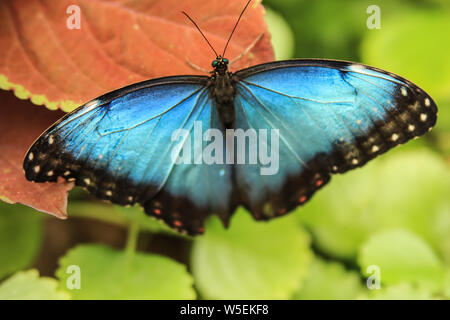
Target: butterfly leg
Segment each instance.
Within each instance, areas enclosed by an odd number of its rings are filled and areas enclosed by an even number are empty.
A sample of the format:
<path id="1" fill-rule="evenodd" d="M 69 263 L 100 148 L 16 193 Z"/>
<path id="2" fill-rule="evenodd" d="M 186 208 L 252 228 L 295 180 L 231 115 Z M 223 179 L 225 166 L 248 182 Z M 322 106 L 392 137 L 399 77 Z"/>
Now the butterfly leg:
<path id="1" fill-rule="evenodd" d="M 265 33 L 261 33 L 258 37 L 256 37 L 254 41 L 246 48 L 245 47 L 244 51 L 232 60 L 231 60 L 229 65 L 231 66 L 232 65 L 237 61 L 239 60 L 249 53 L 263 37 Z"/>
<path id="2" fill-rule="evenodd" d="M 210 74 L 210 71 L 203 68 L 193 63 L 188 60 L 186 60 L 186 63 L 193 69 L 197 71 L 203 72 L 209 74 Z"/>

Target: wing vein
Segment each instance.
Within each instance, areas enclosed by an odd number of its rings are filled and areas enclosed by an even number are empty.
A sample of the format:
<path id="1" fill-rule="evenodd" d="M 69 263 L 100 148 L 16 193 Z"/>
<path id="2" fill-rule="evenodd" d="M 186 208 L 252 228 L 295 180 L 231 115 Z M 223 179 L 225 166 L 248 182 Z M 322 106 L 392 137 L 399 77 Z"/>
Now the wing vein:
<path id="1" fill-rule="evenodd" d="M 288 148 L 288 149 L 299 162 L 301 165 L 307 168 L 306 164 L 301 158 L 292 148 L 292 147 L 280 133 L 280 138 L 281 138 Z M 252 95 L 256 102 L 259 104 L 266 110 L 274 116 L 274 118 L 278 120 L 279 120 L 281 124 L 283 122 L 277 117 L 269 110 L 267 108 L 261 101 L 254 96 L 252 92 L 248 88 L 241 84 L 240 84 L 245 90 L 249 91 L 250 95 Z M 265 122 L 271 126 L 273 128 L 274 128 L 274 124 L 270 121 L 255 108 L 255 111 L 263 118 Z M 290 130 L 290 129 L 285 127 L 285 128 L 296 141 L 304 148 L 303 144 L 297 139 L 296 138 Z M 241 95 L 243 98 L 245 101 L 244 95 Z"/>

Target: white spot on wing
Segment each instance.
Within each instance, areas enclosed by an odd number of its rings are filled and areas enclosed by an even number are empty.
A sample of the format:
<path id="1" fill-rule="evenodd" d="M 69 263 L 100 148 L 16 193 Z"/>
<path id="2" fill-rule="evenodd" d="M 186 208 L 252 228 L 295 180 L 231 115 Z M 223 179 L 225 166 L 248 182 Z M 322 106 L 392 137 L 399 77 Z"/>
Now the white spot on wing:
<path id="1" fill-rule="evenodd" d="M 427 120 L 427 114 L 423 113 L 420 115 L 420 119 L 423 123 L 424 122 Z"/>
<path id="2" fill-rule="evenodd" d="M 392 133 L 391 140 L 395 142 L 396 141 L 398 140 L 399 136 L 398 134 L 394 133 L 393 135 Z"/>
<path id="3" fill-rule="evenodd" d="M 351 65 L 347 68 L 351 71 L 364 73 L 364 72 L 366 69 L 363 65 L 357 64 L 353 64 Z"/>
<path id="4" fill-rule="evenodd" d="M 407 96 L 407 91 L 405 87 L 402 87 L 401 89 L 401 93 L 403 96 Z"/>
<path id="5" fill-rule="evenodd" d="M 429 107 L 431 104 L 429 98 L 425 98 L 424 102 L 426 107 Z"/>

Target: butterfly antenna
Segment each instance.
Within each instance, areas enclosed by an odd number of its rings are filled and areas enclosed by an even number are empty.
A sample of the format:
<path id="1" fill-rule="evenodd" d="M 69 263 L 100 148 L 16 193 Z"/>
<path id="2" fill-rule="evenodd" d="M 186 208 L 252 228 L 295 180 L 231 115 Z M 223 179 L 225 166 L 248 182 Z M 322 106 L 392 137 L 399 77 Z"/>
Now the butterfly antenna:
<path id="1" fill-rule="evenodd" d="M 221 56 L 225 56 L 225 53 L 227 49 L 229 43 L 236 29 L 239 22 L 245 11 L 249 5 L 252 0 L 249 0 L 244 8 L 241 13 L 230 35 L 227 42 L 223 52 L 223 55 Z"/>
<path id="2" fill-rule="evenodd" d="M 216 56 L 217 59 L 219 56 L 213 47 L 208 40 L 199 27 L 196 23 L 186 12 L 182 11 L 182 12 L 194 25 L 198 30 L 208 44 L 211 49 L 212 49 Z"/>

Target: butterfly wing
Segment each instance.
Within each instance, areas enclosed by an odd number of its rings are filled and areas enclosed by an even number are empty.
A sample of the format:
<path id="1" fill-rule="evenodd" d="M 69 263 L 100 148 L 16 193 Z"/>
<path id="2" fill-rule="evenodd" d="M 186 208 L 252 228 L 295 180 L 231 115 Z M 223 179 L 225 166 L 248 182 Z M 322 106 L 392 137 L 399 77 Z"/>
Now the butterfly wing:
<path id="1" fill-rule="evenodd" d="M 279 169 L 275 175 L 261 175 L 262 164 L 236 165 L 236 184 L 244 203 L 257 219 L 265 219 L 282 214 L 309 200 L 314 192 L 328 182 L 332 173 L 341 173 L 363 165 L 371 159 L 395 146 L 424 133 L 435 124 L 437 109 L 432 99 L 421 89 L 409 81 L 398 76 L 372 67 L 340 61 L 324 60 L 288 60 L 260 65 L 237 72 L 237 94 L 235 99 L 236 117 L 236 127 L 247 129 L 279 129 Z M 267 143 L 260 139 L 258 143 L 270 150 L 273 141 L 267 138 Z"/>
<path id="2" fill-rule="evenodd" d="M 204 129 L 211 127 L 221 128 L 217 112 L 209 95 L 206 85 L 207 77 L 181 76 L 170 77 L 147 81 L 114 91 L 88 103 L 67 115 L 45 132 L 30 149 L 24 161 L 24 167 L 27 179 L 39 182 L 56 181 L 59 176 L 76 182 L 76 185 L 84 187 L 98 197 L 122 205 L 141 204 L 147 213 L 163 220 L 176 229 L 193 234 L 203 232 L 203 222 L 208 213 L 215 212 L 225 219 L 230 209 L 230 195 L 232 186 L 230 182 L 231 169 L 224 165 L 209 165 L 195 164 L 192 158 L 188 164 L 175 164 L 176 155 L 180 155 L 183 145 L 192 143 L 187 136 L 172 137 L 178 128 L 190 133 L 194 126 L 194 120 L 202 124 Z"/>

